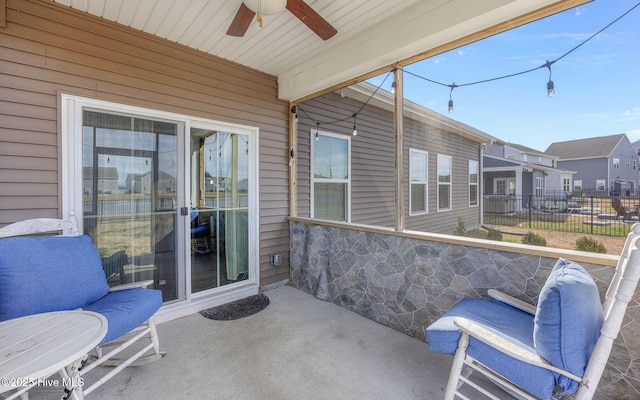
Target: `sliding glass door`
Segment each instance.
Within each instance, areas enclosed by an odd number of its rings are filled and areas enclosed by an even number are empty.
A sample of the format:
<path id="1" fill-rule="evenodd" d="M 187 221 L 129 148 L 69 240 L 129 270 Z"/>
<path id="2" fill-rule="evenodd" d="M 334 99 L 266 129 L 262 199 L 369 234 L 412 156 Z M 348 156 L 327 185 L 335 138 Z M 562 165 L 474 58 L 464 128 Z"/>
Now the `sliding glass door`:
<path id="1" fill-rule="evenodd" d="M 202 128 L 191 128 L 191 201 L 192 207 L 190 211 L 191 223 L 191 281 L 192 293 L 198 292 L 249 279 L 249 198 L 250 194 L 249 179 L 249 135 Z"/>
<path id="2" fill-rule="evenodd" d="M 164 302 L 178 299 L 177 234 L 177 198 L 178 194 L 177 135 L 180 125 L 176 123 L 97 111 L 84 110 L 82 114 L 82 166 L 83 232 L 91 236 L 100 252 L 108 282 L 112 285 L 149 280 L 153 280 L 155 288 L 162 290 Z"/>
<path id="3" fill-rule="evenodd" d="M 259 283 L 258 253 L 258 129 L 69 95 L 61 95 L 63 215 L 76 214 L 82 233 L 91 236 L 101 256 L 105 274 L 110 286 L 150 280 L 152 288 L 161 290 L 164 303 L 176 303 L 170 310 L 186 311 L 185 303 L 194 302 L 205 304 L 221 296 L 233 297 L 237 290 L 247 292 L 255 290 Z"/>

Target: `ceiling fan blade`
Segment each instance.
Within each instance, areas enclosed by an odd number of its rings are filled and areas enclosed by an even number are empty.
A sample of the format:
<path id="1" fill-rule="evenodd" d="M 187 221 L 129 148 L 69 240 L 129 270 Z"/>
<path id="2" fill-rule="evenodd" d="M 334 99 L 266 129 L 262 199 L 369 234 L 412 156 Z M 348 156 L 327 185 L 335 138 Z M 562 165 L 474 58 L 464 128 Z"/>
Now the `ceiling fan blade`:
<path id="1" fill-rule="evenodd" d="M 327 40 L 334 36 L 338 31 L 313 9 L 302 0 L 287 0 L 287 4 L 286 8 L 322 39 Z"/>
<path id="2" fill-rule="evenodd" d="M 242 3 L 235 16 L 231 24 L 228 29 L 227 35 L 233 36 L 240 37 L 244 36 L 250 25 L 256 13 L 248 8 L 244 3 Z"/>

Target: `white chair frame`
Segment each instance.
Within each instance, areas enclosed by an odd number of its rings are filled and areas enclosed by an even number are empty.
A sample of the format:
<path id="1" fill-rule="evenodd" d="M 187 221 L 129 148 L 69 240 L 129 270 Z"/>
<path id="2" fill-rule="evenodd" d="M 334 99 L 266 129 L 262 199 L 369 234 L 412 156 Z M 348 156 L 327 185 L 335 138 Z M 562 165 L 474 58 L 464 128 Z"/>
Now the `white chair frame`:
<path id="1" fill-rule="evenodd" d="M 137 366 L 152 362 L 164 357 L 167 353 L 161 352 L 154 318 L 153 316 L 137 328 L 118 339 L 95 348 L 95 356 L 86 358 L 82 363 L 76 363 L 66 368 L 66 376 L 62 378 L 69 378 L 77 369 L 82 378 L 97 367 L 102 366 L 115 367 L 83 390 L 84 395 L 88 395 L 125 368 L 129 366 Z M 61 232 L 73 236 L 79 235 L 79 231 L 75 213 L 71 210 L 68 220 L 49 218 L 38 218 L 20 221 L 0 228 L 0 239 L 15 236 L 34 235 L 53 232 Z M 121 352 L 139 341 L 146 339 L 150 342 L 134 354 L 124 358 L 115 358 Z M 118 291 L 141 287 L 146 287 L 154 282 L 149 280 L 111 287 L 110 292 Z"/>
<path id="2" fill-rule="evenodd" d="M 465 383 L 493 400 L 502 399 L 470 379 L 470 374 L 475 371 L 480 373 L 517 398 L 534 400 L 538 398 L 524 391 L 504 377 L 496 373 L 468 355 L 466 351 L 471 336 L 504 353 L 523 362 L 553 371 L 579 382 L 579 387 L 574 400 L 591 400 L 594 395 L 608 360 L 614 342 L 620 330 L 628 303 L 634 294 L 640 278 L 640 223 L 636 223 L 629 234 L 616 267 L 614 276 L 607 291 L 603 305 L 604 320 L 600 336 L 592 353 L 583 376 L 581 377 L 553 366 L 535 353 L 520 347 L 496 335 L 470 320 L 458 317 L 454 319 L 454 323 L 462 332 L 455 355 L 444 397 L 445 400 L 453 400 L 456 396 L 465 400 L 471 400 L 459 390 Z M 534 315 L 537 307 L 493 289 L 488 294 L 493 298 Z"/>

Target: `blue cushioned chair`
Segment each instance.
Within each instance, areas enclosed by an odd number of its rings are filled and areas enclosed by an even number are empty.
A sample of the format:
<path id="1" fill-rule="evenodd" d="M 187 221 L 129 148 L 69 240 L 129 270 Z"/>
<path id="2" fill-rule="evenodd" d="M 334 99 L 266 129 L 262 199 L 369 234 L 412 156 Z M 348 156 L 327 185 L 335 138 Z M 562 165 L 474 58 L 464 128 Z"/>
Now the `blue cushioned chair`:
<path id="1" fill-rule="evenodd" d="M 55 311 L 81 309 L 100 313 L 107 319 L 108 327 L 106 335 L 96 349 L 96 357 L 81 370 L 81 377 L 101 364 L 115 367 L 91 386 L 87 384 L 83 391 L 85 396 L 126 367 L 156 360 L 165 355 L 160 350 L 153 316 L 162 305 L 161 291 L 144 288 L 154 281 L 134 283 L 109 288 L 99 254 L 90 236 L 79 235 L 74 215 L 67 221 L 45 218 L 22 221 L 0 228 L 0 275 L 0 321 L 11 319 L 33 314 Z M 63 231 L 69 236 L 52 236 L 22 237 L 28 234 Z M 127 347 L 131 350 L 121 354 Z M 126 353 L 126 357 L 116 358 Z"/>
<path id="2" fill-rule="evenodd" d="M 199 210 L 196 208 L 192 208 L 190 217 L 191 221 L 191 234 L 192 250 L 199 254 L 204 254 L 209 253 L 209 239 L 211 232 L 209 226 L 205 224 L 200 224 L 199 219 Z"/>
<path id="3" fill-rule="evenodd" d="M 494 299 L 464 299 L 455 305 L 438 320 L 426 329 L 429 350 L 455 354 L 445 394 L 445 400 L 476 398 L 470 392 L 477 391 L 494 400 L 501 399 L 500 395 L 482 386 L 478 379 L 472 379 L 472 374 L 478 372 L 514 396 L 526 399 L 547 399 L 559 397 L 577 392 L 576 400 L 592 399 L 614 343 L 620 329 L 627 305 L 634 293 L 640 277 L 640 224 L 635 224 L 627 239 L 603 305 L 595 283 L 589 273 L 576 263 L 562 259 L 558 260 L 541 291 L 537 307 L 491 289 L 488 294 Z"/>

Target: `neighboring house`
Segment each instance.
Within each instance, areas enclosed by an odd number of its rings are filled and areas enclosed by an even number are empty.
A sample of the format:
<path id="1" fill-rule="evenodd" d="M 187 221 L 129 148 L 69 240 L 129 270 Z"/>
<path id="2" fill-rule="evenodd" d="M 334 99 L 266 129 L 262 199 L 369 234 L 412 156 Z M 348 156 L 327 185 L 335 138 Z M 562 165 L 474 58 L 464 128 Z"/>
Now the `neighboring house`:
<path id="1" fill-rule="evenodd" d="M 640 160 L 636 149 L 625 134 L 605 136 L 552 143 L 544 153 L 558 158 L 558 168 L 575 171 L 574 180 L 574 191 L 589 195 L 628 195 L 637 193 Z"/>
<path id="2" fill-rule="evenodd" d="M 97 168 L 98 174 L 97 180 L 93 178 L 94 167 L 83 167 L 83 192 L 86 196 L 95 193 L 101 194 L 106 193 L 115 193 L 119 192 L 119 175 L 117 167 L 101 167 Z M 95 189 L 94 186 L 94 181 L 95 183 Z"/>
<path id="3" fill-rule="evenodd" d="M 298 215 L 309 217 L 394 228 L 395 218 L 394 129 L 393 94 L 369 83 L 363 82 L 299 104 L 297 140 L 298 186 Z M 404 100 L 403 155 L 404 160 L 403 187 L 405 201 L 404 218 L 407 229 L 450 234 L 454 232 L 458 223 L 458 217 L 462 217 L 468 230 L 480 227 L 480 158 L 482 145 L 491 142 L 494 138 L 474 128 L 458 122 L 410 101 Z M 320 121 L 343 120 L 332 124 L 320 125 L 317 140 L 315 119 Z M 353 137 L 354 121 L 349 116 L 361 109 L 356 119 L 357 135 Z"/>
<path id="4" fill-rule="evenodd" d="M 564 197 L 571 192 L 572 184 L 572 172 L 556 169 L 557 158 L 531 148 L 517 144 L 497 140 L 485 149 L 483 156 L 484 203 L 486 212 L 499 212 L 520 211 L 524 208 L 543 206 L 549 197 Z M 494 196 L 512 195 L 523 201 L 513 201 L 510 209 L 503 209 L 509 204 Z M 530 205 L 529 194 L 532 198 Z"/>

